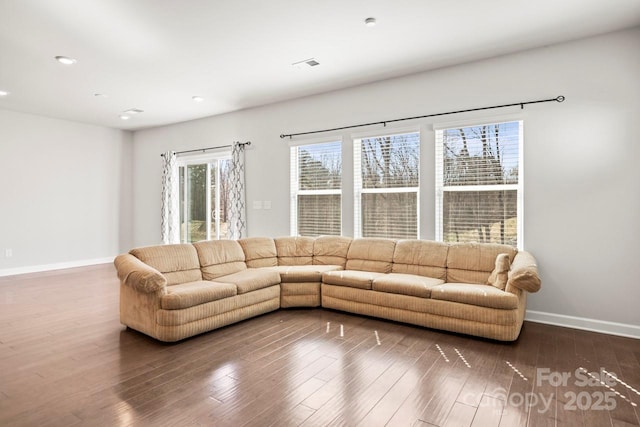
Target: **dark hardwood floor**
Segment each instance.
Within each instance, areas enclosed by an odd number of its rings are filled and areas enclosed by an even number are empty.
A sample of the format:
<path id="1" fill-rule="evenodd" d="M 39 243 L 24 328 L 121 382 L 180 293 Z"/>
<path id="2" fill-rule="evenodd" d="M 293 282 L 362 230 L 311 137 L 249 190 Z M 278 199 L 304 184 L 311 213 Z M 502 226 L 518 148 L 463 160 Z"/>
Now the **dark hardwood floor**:
<path id="1" fill-rule="evenodd" d="M 0 426 L 138 426 L 297 426 L 557 426 L 639 426 L 640 391 L 640 341 L 526 322 L 518 342 L 506 344 L 321 309 L 281 310 L 174 344 L 164 344 L 121 326 L 118 320 L 118 282 L 112 265 L 0 278 Z"/>

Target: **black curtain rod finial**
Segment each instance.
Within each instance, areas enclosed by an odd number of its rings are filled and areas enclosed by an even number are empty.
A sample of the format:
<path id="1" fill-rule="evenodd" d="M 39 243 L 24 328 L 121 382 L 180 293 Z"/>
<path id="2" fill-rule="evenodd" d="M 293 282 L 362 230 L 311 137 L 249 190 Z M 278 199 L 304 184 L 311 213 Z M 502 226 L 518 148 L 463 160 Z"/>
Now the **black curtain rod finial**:
<path id="1" fill-rule="evenodd" d="M 563 96 L 562 95 L 558 96 L 555 100 L 558 102 L 562 102 L 565 101 L 566 98 Z"/>

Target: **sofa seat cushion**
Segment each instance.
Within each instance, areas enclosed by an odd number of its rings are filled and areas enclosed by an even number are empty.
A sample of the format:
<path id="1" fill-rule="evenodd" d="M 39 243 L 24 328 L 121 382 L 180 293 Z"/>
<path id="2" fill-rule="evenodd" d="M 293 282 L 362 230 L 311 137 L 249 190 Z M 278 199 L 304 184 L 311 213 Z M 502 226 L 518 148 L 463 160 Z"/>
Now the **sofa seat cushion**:
<path id="1" fill-rule="evenodd" d="M 375 279 L 372 285 L 372 289 L 376 291 L 427 298 L 431 297 L 431 290 L 433 287 L 444 283 L 443 280 L 418 275 L 397 273 L 389 273 Z"/>
<path id="2" fill-rule="evenodd" d="M 333 271 L 342 270 L 342 267 L 335 265 L 297 265 L 295 266 L 289 266 L 267 267 L 263 268 L 264 270 L 275 271 L 279 274 L 282 283 L 320 282 L 321 282 L 323 273 Z"/>
<path id="3" fill-rule="evenodd" d="M 216 282 L 229 283 L 236 285 L 238 294 L 242 294 L 276 285 L 280 283 L 280 275 L 275 271 L 270 271 L 265 269 L 251 268 L 249 269 L 216 278 Z"/>
<path id="4" fill-rule="evenodd" d="M 369 272 L 356 270 L 346 270 L 342 271 L 331 271 L 323 273 L 322 278 L 322 282 L 328 284 L 370 290 L 372 289 L 372 284 L 375 279 L 384 275 L 384 273 Z"/>
<path id="5" fill-rule="evenodd" d="M 459 283 L 447 283 L 434 286 L 431 290 L 431 297 L 432 299 L 449 301 L 480 306 L 499 309 L 515 309 L 518 305 L 518 298 L 515 294 L 503 291 L 490 285 Z"/>
<path id="6" fill-rule="evenodd" d="M 233 284 L 208 281 L 196 281 L 167 287 L 167 293 L 161 297 L 161 308 L 170 310 L 187 308 L 213 301 L 237 295 L 237 287 Z"/>

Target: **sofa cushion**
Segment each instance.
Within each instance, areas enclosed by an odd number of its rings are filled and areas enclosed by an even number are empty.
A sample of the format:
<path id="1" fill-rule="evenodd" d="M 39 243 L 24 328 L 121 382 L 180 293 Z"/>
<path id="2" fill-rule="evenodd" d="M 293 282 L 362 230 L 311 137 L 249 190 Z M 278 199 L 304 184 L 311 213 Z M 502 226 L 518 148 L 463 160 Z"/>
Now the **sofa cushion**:
<path id="1" fill-rule="evenodd" d="M 447 277 L 446 282 L 451 283 L 465 283 L 482 284 L 487 283 L 488 278 L 495 266 L 495 262 L 497 255 L 504 253 L 508 254 L 511 262 L 517 251 L 515 248 L 507 245 L 497 244 L 459 243 L 455 243 L 450 245 L 447 258 Z"/>
<path id="2" fill-rule="evenodd" d="M 281 283 L 321 282 L 323 272 L 342 270 L 342 267 L 335 265 L 296 265 L 294 266 L 265 267 L 262 269 L 279 272 Z"/>
<path id="3" fill-rule="evenodd" d="M 392 269 L 392 263 L 395 246 L 395 241 L 390 239 L 376 238 L 364 238 L 353 240 L 349 248 L 345 270 L 355 270 L 384 273 L 390 273 Z"/>
<path id="4" fill-rule="evenodd" d="M 171 244 L 169 245 L 162 245 L 143 247 L 132 249 L 129 253 L 150 266 L 154 268 L 164 275 L 167 281 L 168 286 L 177 284 L 202 280 L 198 255 L 193 245 L 189 244 Z"/>
<path id="5" fill-rule="evenodd" d="M 293 265 L 312 265 L 313 261 L 313 255 L 314 239 L 310 237 L 280 237 L 275 239 L 274 238 L 277 254 L 277 261 L 279 266 L 282 265 L 288 266 Z"/>
<path id="6" fill-rule="evenodd" d="M 280 283 L 280 276 L 277 272 L 264 269 L 249 269 L 216 278 L 216 282 L 231 283 L 236 285 L 238 294 L 242 294 L 275 285 Z"/>
<path id="7" fill-rule="evenodd" d="M 535 258 L 529 252 L 523 251 L 519 251 L 517 255 L 514 259 L 511 265 L 511 269 L 508 274 L 507 291 L 511 287 L 513 287 L 530 292 L 537 292 L 541 286 L 541 281 L 538 275 L 538 270 Z"/>
<path id="8" fill-rule="evenodd" d="M 172 286 L 166 291 L 169 292 L 161 297 L 161 309 L 182 309 L 217 300 L 237 295 L 237 289 L 234 284 L 226 283 L 220 283 L 208 281 L 195 281 Z"/>
<path id="9" fill-rule="evenodd" d="M 444 283 L 444 280 L 412 274 L 390 273 L 379 277 L 374 280 L 372 286 L 372 290 L 383 292 L 429 298 L 431 294 L 431 289 L 435 286 Z"/>
<path id="10" fill-rule="evenodd" d="M 352 239 L 348 237 L 336 236 L 320 236 L 315 239 L 313 249 L 313 265 L 337 265 L 344 268 L 346 263 L 347 255 Z"/>
<path id="11" fill-rule="evenodd" d="M 322 274 L 322 282 L 327 284 L 371 290 L 373 281 L 377 278 L 384 275 L 384 273 L 350 270 L 346 270 L 342 271 L 331 271 Z"/>
<path id="12" fill-rule="evenodd" d="M 431 297 L 432 299 L 449 301 L 492 308 L 501 309 L 515 309 L 518 305 L 518 297 L 512 293 L 506 292 L 489 285 L 461 283 L 447 283 L 434 286 L 431 290 Z"/>
<path id="13" fill-rule="evenodd" d="M 255 237 L 238 240 L 245 254 L 245 262 L 247 267 L 254 268 L 262 267 L 277 266 L 277 253 L 275 244 L 273 238 L 263 237 Z"/>
<path id="14" fill-rule="evenodd" d="M 199 261 L 201 266 L 202 274 L 204 280 L 213 280 L 219 277 L 241 271 L 246 269 L 244 252 L 238 242 L 233 240 L 211 240 L 198 242 L 193 244 L 198 254 Z"/>
<path id="15" fill-rule="evenodd" d="M 500 254 L 496 257 L 495 264 L 495 269 L 491 272 L 487 281 L 487 284 L 491 285 L 499 289 L 504 290 L 508 279 L 508 274 L 510 266 L 509 254 Z"/>
<path id="16" fill-rule="evenodd" d="M 445 280 L 446 276 L 447 257 L 449 245 L 445 243 L 432 241 L 418 240 L 400 240 L 396 242 L 393 258 L 392 272 L 425 276 Z"/>

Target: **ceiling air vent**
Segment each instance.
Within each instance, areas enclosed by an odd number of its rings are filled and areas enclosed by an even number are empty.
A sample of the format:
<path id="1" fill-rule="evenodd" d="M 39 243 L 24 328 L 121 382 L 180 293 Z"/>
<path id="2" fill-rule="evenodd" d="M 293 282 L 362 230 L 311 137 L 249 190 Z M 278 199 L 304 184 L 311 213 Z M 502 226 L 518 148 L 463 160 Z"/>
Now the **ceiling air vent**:
<path id="1" fill-rule="evenodd" d="M 303 68 L 312 67 L 316 66 L 320 64 L 315 58 L 311 58 L 305 60 L 293 63 L 292 65 L 297 68 Z"/>

